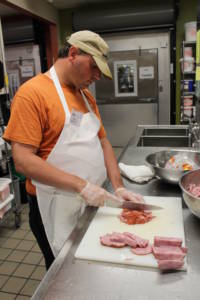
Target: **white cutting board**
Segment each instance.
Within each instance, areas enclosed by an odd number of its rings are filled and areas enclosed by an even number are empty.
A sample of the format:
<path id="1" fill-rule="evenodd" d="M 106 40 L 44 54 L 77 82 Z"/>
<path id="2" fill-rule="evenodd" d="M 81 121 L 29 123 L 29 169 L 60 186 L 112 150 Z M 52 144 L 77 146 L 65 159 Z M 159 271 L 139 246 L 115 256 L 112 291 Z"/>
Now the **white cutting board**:
<path id="1" fill-rule="evenodd" d="M 185 240 L 182 210 L 182 203 L 181 198 L 169 197 L 156 197 L 146 196 L 144 198 L 147 203 L 158 205 L 163 207 L 163 209 L 153 211 L 154 219 L 146 224 L 130 225 L 121 222 L 118 217 L 121 211 L 119 208 L 103 207 L 99 208 L 96 214 L 82 240 L 75 254 L 76 258 L 106 262 L 148 267 L 158 268 L 156 259 L 154 258 L 153 254 L 143 255 L 139 256 L 132 253 L 129 246 L 122 248 L 114 248 L 101 245 L 99 238 L 101 236 L 114 231 L 119 232 L 125 232 L 125 231 L 136 234 L 143 238 L 148 239 L 152 244 L 155 235 L 170 237 L 179 237 L 183 239 L 183 247 L 185 244 Z M 182 270 L 186 270 L 186 262 L 182 269 Z"/>

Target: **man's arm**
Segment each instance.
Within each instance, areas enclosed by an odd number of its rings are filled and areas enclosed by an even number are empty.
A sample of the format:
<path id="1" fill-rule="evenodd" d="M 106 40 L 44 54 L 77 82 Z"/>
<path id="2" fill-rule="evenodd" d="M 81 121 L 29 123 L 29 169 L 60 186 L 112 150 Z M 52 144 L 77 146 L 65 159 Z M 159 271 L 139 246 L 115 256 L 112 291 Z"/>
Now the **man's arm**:
<path id="1" fill-rule="evenodd" d="M 102 140 L 101 138 L 101 143 L 104 155 L 105 165 L 107 170 L 108 176 L 109 177 L 112 184 L 114 190 L 115 190 L 120 187 L 124 187 L 124 185 L 121 178 L 120 172 L 116 158 L 112 147 L 108 139 L 107 138 L 103 138 Z"/>
<path id="2" fill-rule="evenodd" d="M 44 184 L 56 187 L 56 188 L 68 191 L 76 192 L 81 195 L 88 205 L 96 206 L 100 206 L 104 205 L 105 199 L 117 200 L 116 196 L 111 194 L 102 188 L 96 185 L 90 183 L 77 176 L 71 174 L 58 169 L 36 155 L 37 151 L 37 148 L 32 146 L 14 142 L 12 142 L 12 152 L 16 170 L 21 173 L 22 173 L 27 177 L 35 180 Z"/>
<path id="3" fill-rule="evenodd" d="M 42 183 L 61 189 L 69 191 L 81 192 L 86 185 L 86 181 L 77 176 L 64 172 L 55 167 L 51 165 L 47 162 L 36 155 L 37 151 L 37 148 L 30 145 L 20 144 L 22 143 L 11 142 L 12 149 L 12 153 L 15 165 L 16 170 L 20 173 L 24 174 L 27 177 L 35 180 Z"/>

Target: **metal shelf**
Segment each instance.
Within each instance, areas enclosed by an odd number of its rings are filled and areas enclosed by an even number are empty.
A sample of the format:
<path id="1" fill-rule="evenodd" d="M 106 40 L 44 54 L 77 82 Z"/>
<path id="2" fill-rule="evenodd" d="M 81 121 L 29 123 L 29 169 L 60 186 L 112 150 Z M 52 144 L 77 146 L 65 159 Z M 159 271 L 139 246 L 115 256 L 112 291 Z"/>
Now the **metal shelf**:
<path id="1" fill-rule="evenodd" d="M 180 97 L 189 96 L 192 95 L 190 96 L 195 96 L 195 92 L 183 92 L 183 95 Z"/>
<path id="2" fill-rule="evenodd" d="M 196 43 L 196 41 L 183 41 L 183 45 L 195 45 Z"/>
<path id="3" fill-rule="evenodd" d="M 193 71 L 191 72 L 182 72 L 182 74 L 187 75 L 191 75 L 192 74 L 193 75 L 194 74 L 195 76 L 196 72 L 197 71 Z"/>
<path id="4" fill-rule="evenodd" d="M 196 120 L 196 109 L 195 111 L 196 105 L 196 95 L 195 91 L 190 92 L 184 90 L 184 81 L 189 79 L 193 80 L 193 84 L 195 84 L 195 77 L 196 71 L 187 72 L 183 71 L 182 70 L 183 65 L 184 61 L 184 48 L 188 46 L 191 46 L 192 50 L 192 57 L 195 57 L 196 55 L 196 41 L 182 41 L 182 48 L 181 50 L 182 58 L 180 61 L 182 65 L 181 66 L 181 97 L 181 105 L 180 109 L 181 115 L 181 124 L 189 123 L 190 121 L 192 122 Z M 185 108 L 183 104 L 183 100 L 185 96 L 192 96 L 193 105 L 192 106 L 191 116 L 189 116 L 186 114 L 185 113 Z M 194 69 L 196 65 L 196 61 L 194 61 Z M 194 85 L 193 85 L 194 87 L 196 86 Z"/>

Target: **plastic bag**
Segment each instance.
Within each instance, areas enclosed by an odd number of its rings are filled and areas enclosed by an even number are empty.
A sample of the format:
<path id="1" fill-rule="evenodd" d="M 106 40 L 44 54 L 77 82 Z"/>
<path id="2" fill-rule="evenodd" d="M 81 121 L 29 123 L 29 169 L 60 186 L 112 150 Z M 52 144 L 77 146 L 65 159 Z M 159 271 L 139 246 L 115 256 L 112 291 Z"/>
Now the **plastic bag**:
<path id="1" fill-rule="evenodd" d="M 198 167 L 192 159 L 188 158 L 186 154 L 182 154 L 180 153 L 170 157 L 170 159 L 166 162 L 165 167 L 167 169 L 175 169 L 184 171 L 193 170 L 197 169 Z"/>

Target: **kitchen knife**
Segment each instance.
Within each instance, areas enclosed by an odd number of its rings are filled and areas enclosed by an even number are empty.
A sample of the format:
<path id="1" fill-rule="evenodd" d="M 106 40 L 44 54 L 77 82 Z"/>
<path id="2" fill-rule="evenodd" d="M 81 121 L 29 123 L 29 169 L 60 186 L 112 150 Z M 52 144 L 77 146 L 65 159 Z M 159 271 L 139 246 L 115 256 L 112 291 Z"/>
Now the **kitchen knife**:
<path id="1" fill-rule="evenodd" d="M 158 210 L 163 209 L 162 207 L 155 205 L 144 203 L 135 203 L 131 201 L 124 201 L 120 204 L 121 208 L 125 208 L 133 210 Z"/>
<path id="2" fill-rule="evenodd" d="M 111 204 L 111 207 L 113 203 L 114 207 L 116 207 L 116 204 L 118 208 L 126 208 L 132 210 L 141 210 L 139 211 L 148 210 L 158 210 L 163 209 L 163 207 L 155 205 L 144 203 L 135 203 L 131 201 L 126 201 L 120 198 L 116 197 L 115 196 L 115 201 L 108 202 Z"/>

